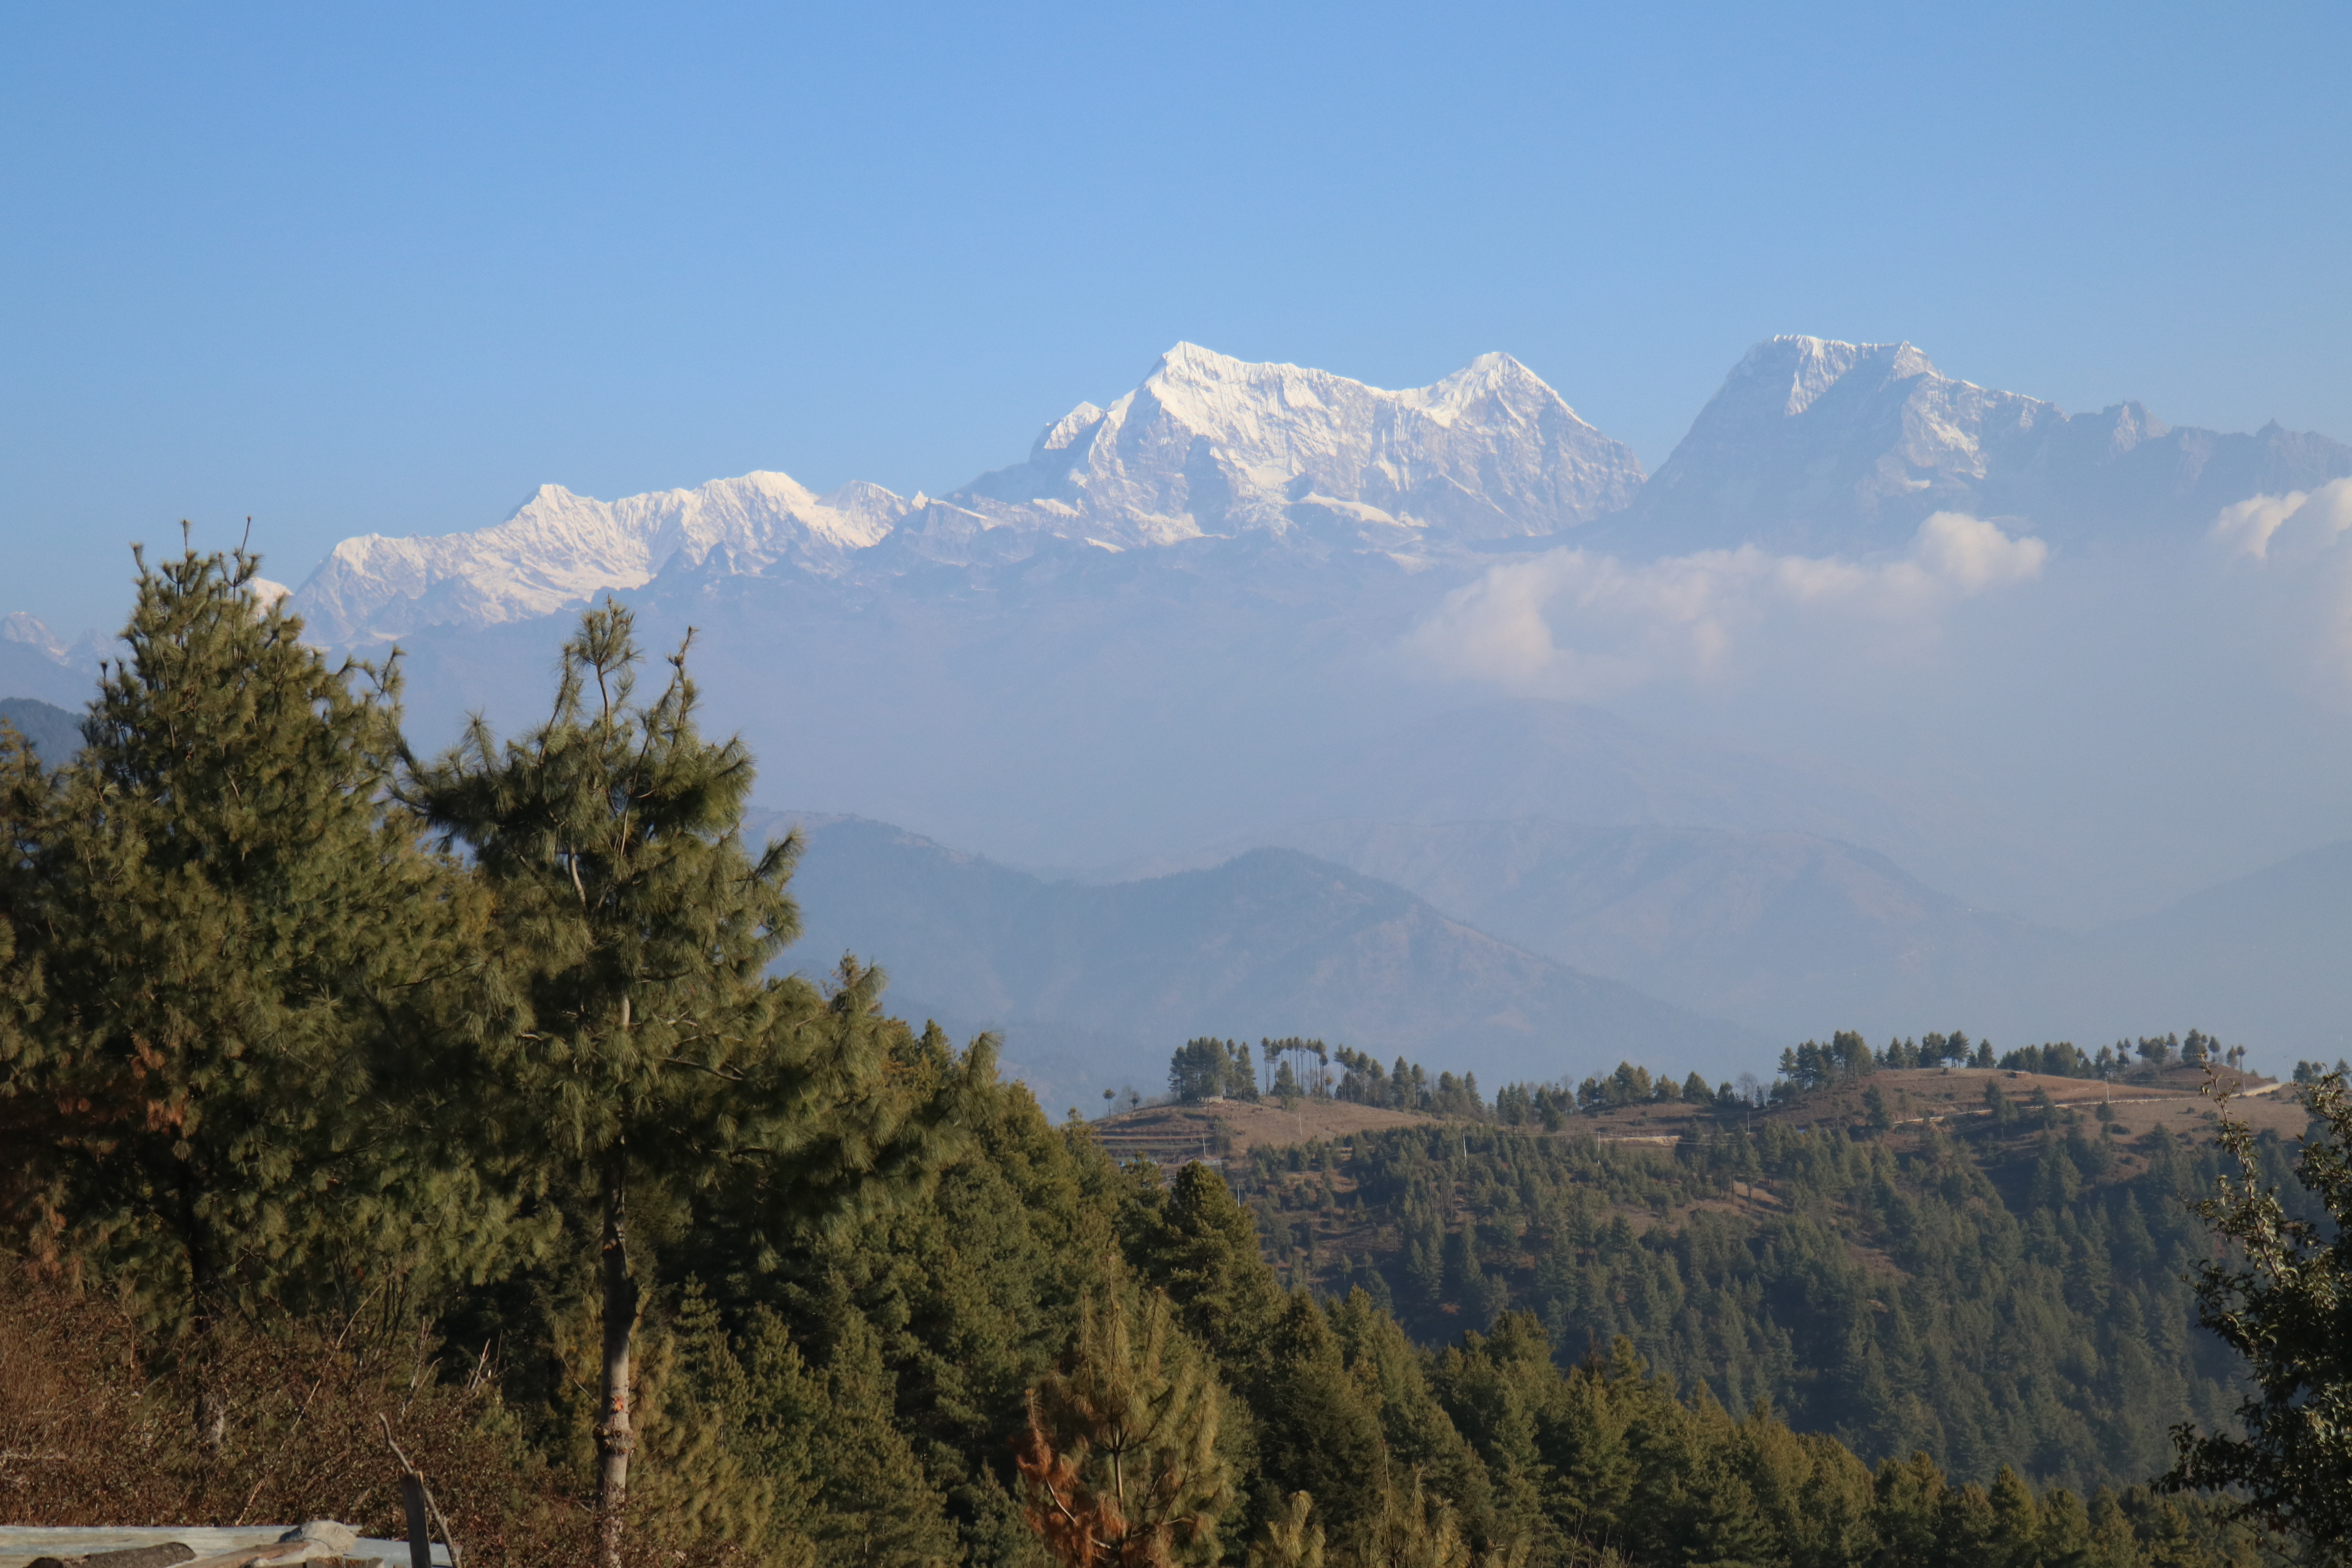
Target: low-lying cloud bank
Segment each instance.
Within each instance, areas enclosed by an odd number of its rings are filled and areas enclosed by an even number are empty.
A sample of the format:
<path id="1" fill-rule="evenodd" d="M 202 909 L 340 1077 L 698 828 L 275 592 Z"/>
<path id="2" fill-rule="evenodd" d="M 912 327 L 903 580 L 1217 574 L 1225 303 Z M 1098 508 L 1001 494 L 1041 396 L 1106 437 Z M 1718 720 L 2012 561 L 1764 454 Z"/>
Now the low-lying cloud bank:
<path id="1" fill-rule="evenodd" d="M 1753 641 L 1780 621 L 1840 622 L 1912 644 L 1932 634 L 1941 611 L 1961 599 L 2039 577 L 2049 553 L 2042 540 L 2009 535 L 1993 523 L 1956 512 L 1937 512 L 1921 523 L 1904 559 L 1879 563 L 1768 553 L 1751 545 L 1635 563 L 1571 547 L 1497 567 L 1446 597 L 1406 638 L 1406 651 L 1442 675 L 1491 680 L 1518 694 L 1584 700 L 1601 698 L 1662 679 L 1719 679 L 1737 672 Z"/>

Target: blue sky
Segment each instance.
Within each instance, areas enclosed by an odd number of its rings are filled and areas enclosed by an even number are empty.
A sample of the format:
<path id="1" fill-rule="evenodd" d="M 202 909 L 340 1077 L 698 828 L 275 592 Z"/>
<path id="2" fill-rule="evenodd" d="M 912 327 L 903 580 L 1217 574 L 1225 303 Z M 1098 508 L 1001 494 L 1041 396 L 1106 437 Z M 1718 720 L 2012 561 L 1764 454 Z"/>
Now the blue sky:
<path id="1" fill-rule="evenodd" d="M 120 616 L 130 538 L 230 540 L 249 513 L 273 575 L 297 581 L 338 537 L 484 526 L 544 480 L 605 497 L 772 467 L 822 489 L 852 478 L 938 490 L 1023 455 L 1037 428 L 1078 399 L 1117 395 L 1176 339 L 1399 385 L 1426 383 L 1488 348 L 1513 352 L 1654 467 L 1744 347 L 1776 331 L 1916 342 L 1949 373 L 2086 407 L 2137 396 L 2171 421 L 2246 429 L 2271 418 L 2352 438 L 2352 274 L 2342 61 L 2352 52 L 2352 9 L 2339 5 L 1125 6 L 12 6 L 0 30 L 0 515 L 13 580 L 0 600 L 72 632 Z"/>

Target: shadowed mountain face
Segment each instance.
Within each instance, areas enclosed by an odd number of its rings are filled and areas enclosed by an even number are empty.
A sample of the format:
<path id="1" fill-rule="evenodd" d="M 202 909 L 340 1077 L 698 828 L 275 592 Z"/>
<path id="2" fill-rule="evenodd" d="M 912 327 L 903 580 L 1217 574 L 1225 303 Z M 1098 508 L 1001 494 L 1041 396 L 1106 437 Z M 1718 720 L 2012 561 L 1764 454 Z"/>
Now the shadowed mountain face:
<path id="1" fill-rule="evenodd" d="M 1297 1034 L 1475 1071 L 1489 1089 L 1508 1079 L 1578 1079 L 1629 1057 L 1726 1077 L 1755 1062 L 1763 1039 L 1519 949 L 1448 918 L 1405 890 L 1291 850 L 1257 849 L 1213 868 L 1107 886 L 1051 883 L 867 820 L 802 817 L 809 846 L 793 885 L 806 930 L 786 962 L 814 976 L 850 950 L 890 973 L 892 1008 L 960 1029 L 1003 1028 L 1008 1058 L 1053 1098 L 1130 1083 L 1156 1088 L 1173 1047 L 1195 1034 L 1256 1038 Z"/>
<path id="2" fill-rule="evenodd" d="M 1449 710 L 1374 737 L 1352 748 L 1330 782 L 1300 800 L 1318 816 L 1361 820 L 1502 821 L 1538 816 L 1584 823 L 1664 825 L 1751 831 L 1785 829 L 1864 840 L 1907 861 L 1920 860 L 1930 844 L 1982 839 L 1986 825 L 1972 819 L 1966 803 L 1845 767 L 1833 768 L 1654 730 L 1591 706 L 1522 698 Z"/>
<path id="3" fill-rule="evenodd" d="M 1669 843 L 1728 876 L 1760 854 L 1755 875 L 1778 876 L 1802 843 L 1864 880 L 1891 877 L 1916 892 L 1871 896 L 1879 904 L 1913 896 L 1962 907 L 1921 887 L 1895 865 L 1923 868 L 1926 881 L 1946 881 L 1959 861 L 1981 879 L 2012 854 L 1969 802 L 1931 789 L 1659 731 L 1585 705 L 1520 699 L 1451 710 L 1330 751 L 1290 794 L 1300 823 L 1220 839 L 1190 855 L 1139 860 L 1091 874 L 1103 880 L 1210 865 L 1258 844 L 1293 847 L 1412 889 L 1454 916 L 1579 966 L 1621 974 L 1613 957 L 1598 964 L 1556 942 L 1565 921 L 1494 903 L 1503 889 L 1581 910 L 1588 898 L 1569 863 L 1606 850 L 1617 828 L 1650 848 L 1641 864 L 1662 868 Z"/>
<path id="4" fill-rule="evenodd" d="M 1299 1033 L 1476 1071 L 1484 1083 L 1581 1076 L 1622 1058 L 1730 1077 L 1781 1045 L 1850 1026 L 1877 1038 L 1958 1026 L 2007 1046 L 2064 1038 L 2086 1045 L 2197 1026 L 2254 1046 L 2263 1062 L 2351 1054 L 2352 842 L 2309 853 L 2197 895 L 2157 915 L 2076 936 L 1967 907 L 1865 849 L 1802 834 L 1575 826 L 1544 819 L 1427 825 L 1329 822 L 1285 831 L 1290 847 L 1249 849 L 1201 868 L 1094 886 L 1046 880 L 874 822 L 808 817 L 810 850 L 794 884 L 808 929 L 788 961 L 812 975 L 850 950 L 892 972 L 894 1005 L 962 1030 L 1005 1028 L 1010 1057 L 1041 1087 L 1078 1096 L 1125 1082 L 1154 1087 L 1172 1043 L 1202 1032 L 1246 1037 Z"/>
<path id="5" fill-rule="evenodd" d="M 96 693 L 95 670 L 71 667 L 40 647 L 11 640 L 0 639 L 0 693 L 14 698 L 42 700 L 46 705 L 76 709 Z"/>

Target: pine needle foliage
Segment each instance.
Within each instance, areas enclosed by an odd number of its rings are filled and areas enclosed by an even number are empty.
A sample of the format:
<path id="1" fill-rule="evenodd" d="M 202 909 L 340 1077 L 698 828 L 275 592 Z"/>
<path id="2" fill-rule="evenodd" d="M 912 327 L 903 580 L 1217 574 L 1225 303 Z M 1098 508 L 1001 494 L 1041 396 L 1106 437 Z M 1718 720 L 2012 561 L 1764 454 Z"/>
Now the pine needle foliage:
<path id="1" fill-rule="evenodd" d="M 1412 1472 L 1404 1488 L 1391 1488 L 1370 1538 L 1358 1560 L 1362 1568 L 1484 1568 L 1458 1527 L 1454 1511 L 1444 1500 L 1427 1494 L 1420 1473 Z"/>
<path id="2" fill-rule="evenodd" d="M 0 886 L 17 952 L 0 1092 L 9 1102 L 37 1258 L 65 1268 L 87 1263 L 130 1285 L 151 1321 L 203 1331 L 228 1312 L 318 1305 L 433 1276 L 472 1278 L 498 1257 L 502 1205 L 433 1131 L 443 1088 L 463 1075 L 436 1054 L 447 1006 L 478 944 L 481 911 L 450 863 L 425 851 L 418 824 L 387 797 L 399 742 L 396 671 L 353 661 L 332 668 L 299 639 L 302 623 L 253 594 L 257 557 L 189 552 L 142 571 L 122 656 L 107 668 L 73 764 L 46 774 L 18 748 L 0 758 L 8 866 Z M 222 1413 L 212 1405 L 199 1417 L 216 1439 Z"/>
<path id="3" fill-rule="evenodd" d="M 1168 1568 L 1218 1561 L 1218 1521 L 1229 1500 L 1230 1481 L 1216 1446 L 1223 1395 L 1202 1356 L 1176 1328 L 1165 1296 L 1150 1290 L 1130 1304 L 1129 1291 L 1115 1289 L 1083 1302 L 1069 1370 L 1047 1376 L 1031 1395 L 1028 1426 L 1017 1457 L 1029 1518 L 1057 1560 L 1070 1568 Z"/>
<path id="4" fill-rule="evenodd" d="M 604 1562 L 618 1563 L 633 1447 L 631 1360 L 642 1286 L 630 1253 L 632 1190 L 649 1184 L 668 1194 L 724 1192 L 777 1235 L 811 1215 L 850 1215 L 921 1187 L 953 1142 L 961 1095 L 909 1096 L 890 1080 L 887 1032 L 877 1025 L 881 973 L 846 962 L 829 1000 L 766 971 L 799 927 L 786 885 L 800 846 L 790 837 L 752 853 L 740 836 L 753 765 L 739 741 L 706 741 L 697 724 L 698 694 L 681 647 L 651 702 L 637 698 L 638 648 L 629 611 L 609 601 L 587 613 L 564 648 L 551 717 L 523 738 L 501 746 L 478 718 L 457 747 L 431 765 L 413 766 L 411 790 L 434 825 L 468 853 L 495 899 L 499 991 L 483 1026 L 504 1142 L 521 1156 L 578 1170 L 593 1197 L 603 1363 L 596 1440 Z M 992 1047 L 984 1045 L 955 1066 L 956 1085 L 993 1076 Z"/>
<path id="5" fill-rule="evenodd" d="M 2225 1114 L 2219 1137 L 2240 1168 L 2238 1175 L 2223 1174 L 2196 1210 L 2233 1251 L 2231 1258 L 2200 1264 L 2195 1283 L 2202 1322 L 2248 1362 L 2252 1384 L 2238 1413 L 2244 1436 L 2182 1425 L 2173 1430 L 2179 1458 L 2166 1480 L 2170 1488 L 2225 1489 L 2230 1516 L 2257 1521 L 2302 1542 L 2307 1562 L 2331 1564 L 2352 1560 L 2352 1096 L 2340 1068 L 2293 1088 L 2315 1119 L 2291 1167 L 2299 1185 L 2324 1208 L 2326 1217 L 2296 1215 L 2283 1200 L 2278 1185 L 2263 1183 L 2253 1133 Z"/>
<path id="6" fill-rule="evenodd" d="M 1308 1491 L 1293 1492 L 1281 1513 L 1267 1521 L 1262 1539 L 1251 1547 L 1246 1568 L 1325 1568 L 1324 1533 L 1320 1526 L 1310 1520 L 1314 1501 Z"/>

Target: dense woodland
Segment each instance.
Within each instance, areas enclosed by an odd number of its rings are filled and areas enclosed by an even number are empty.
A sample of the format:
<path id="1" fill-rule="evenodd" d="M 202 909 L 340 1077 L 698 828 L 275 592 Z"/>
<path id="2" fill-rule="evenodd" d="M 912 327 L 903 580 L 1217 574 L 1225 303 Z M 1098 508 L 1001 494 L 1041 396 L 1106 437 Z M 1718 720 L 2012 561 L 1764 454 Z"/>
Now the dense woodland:
<path id="1" fill-rule="evenodd" d="M 336 1516 L 390 1531 L 397 1462 L 419 1468 L 467 1562 L 1417 1567 L 1557 1564 L 2182 1564 L 2265 1561 L 2283 1539 L 2228 1520 L 2231 1494 L 2154 1490 L 2173 1419 L 2227 1429 L 2238 1390 L 2179 1274 L 2213 1250 L 2175 1198 L 2215 1173 L 2210 1151 L 2115 1148 L 2102 1132 L 2016 1106 L 1979 1147 L 1937 1134 L 1899 1152 L 1870 1129 L 1736 1131 L 1754 1095 L 1720 1086 L 1721 1135 L 1648 1156 L 1547 1132 L 1590 1107 L 1581 1088 L 1514 1086 L 1489 1106 L 1473 1081 L 1292 1042 L 1178 1052 L 1176 1091 L 1347 1095 L 1446 1120 L 1255 1158 L 1234 1171 L 1113 1163 L 1077 1118 L 1058 1124 L 994 1068 L 994 1047 L 889 1018 L 880 973 L 848 958 L 821 988 L 772 973 L 795 931 L 791 845 L 740 841 L 751 760 L 699 734 L 683 654 L 647 697 L 625 612 L 592 611 L 567 648 L 548 722 L 510 742 L 478 728 L 437 759 L 413 754 L 399 730 L 396 669 L 327 664 L 249 590 L 254 561 L 189 554 L 146 571 L 127 642 L 62 770 L 0 732 L 0 1189 L 9 1245 L 0 1321 L 0 1518 L 56 1523 Z M 1385 1244 L 1320 1260 L 1297 1245 L 1297 1215 L 1346 1210 Z M 1831 1077 L 1867 1076 L 1840 1042 Z"/>
<path id="2" fill-rule="evenodd" d="M 2006 1130 L 1990 1124 L 1974 1139 L 1931 1129 L 1894 1149 L 1884 1140 L 1763 1123 L 1751 1135 L 1735 1125 L 1668 1151 L 1461 1125 L 1364 1133 L 1348 1149 L 1261 1150 L 1236 1177 L 1289 1278 L 1366 1290 L 1425 1342 L 1516 1311 L 1533 1315 L 1555 1343 L 1584 1350 L 1625 1338 L 1648 1363 L 1739 1410 L 1762 1397 L 1801 1429 L 1831 1433 L 1871 1460 L 1923 1452 L 1958 1475 L 1987 1479 L 2004 1463 L 2077 1489 L 2147 1478 L 2165 1468 L 2174 1422 L 2226 1423 L 2242 1367 L 2199 1326 L 2188 1271 L 2212 1250 L 2209 1232 L 2179 1194 L 2210 1188 L 2221 1169 L 2217 1151 L 2158 1134 L 2125 1149 L 2097 1128 L 2043 1125 L 2029 1110 Z M 2272 1180 L 2284 1179 L 2284 1152 L 2271 1140 L 2259 1146 Z"/>

